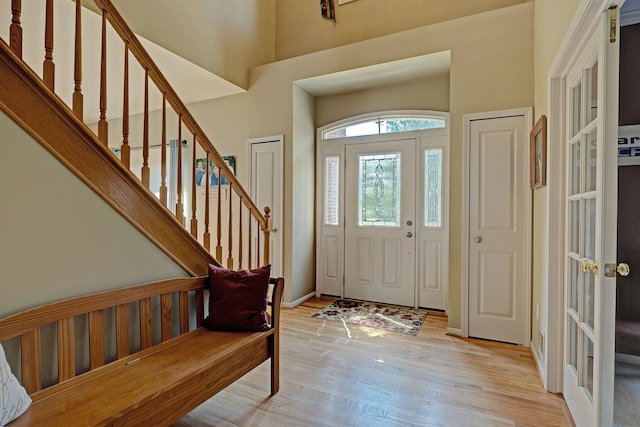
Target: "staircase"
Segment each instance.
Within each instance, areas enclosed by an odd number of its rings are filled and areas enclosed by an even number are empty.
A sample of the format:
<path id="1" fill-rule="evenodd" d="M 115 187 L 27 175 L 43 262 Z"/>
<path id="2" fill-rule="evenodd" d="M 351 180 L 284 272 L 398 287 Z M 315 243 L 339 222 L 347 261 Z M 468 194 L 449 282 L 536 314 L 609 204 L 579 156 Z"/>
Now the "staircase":
<path id="1" fill-rule="evenodd" d="M 83 85 L 83 53 L 82 0 L 76 0 L 71 20 L 74 24 L 74 47 L 73 64 L 57 64 L 54 60 L 54 27 L 61 17 L 54 16 L 54 0 L 47 0 L 41 4 L 45 8 L 42 73 L 36 73 L 23 59 L 23 33 L 21 0 L 11 0 L 11 11 L 0 10 L 0 14 L 12 14 L 8 40 L 0 39 L 0 109 L 38 141 L 126 219 L 193 276 L 207 275 L 207 262 L 233 269 L 251 268 L 269 263 L 270 211 L 266 206 L 262 214 L 139 40 L 109 0 L 93 0 L 102 12 L 99 45 L 91 48 L 100 53 L 98 88 L 99 98 L 97 123 L 86 123 L 84 117 L 87 110 Z M 122 88 L 107 88 L 108 50 L 123 50 Z M 141 90 L 142 112 L 135 118 L 142 121 L 143 133 L 140 146 L 130 144 L 131 94 Z M 108 98 L 114 91 L 122 94 L 121 117 L 109 117 Z M 73 81 L 73 94 L 56 94 L 54 83 L 62 78 Z M 115 122 L 123 127 L 117 142 L 108 140 L 115 133 L 108 127 Z M 145 75 L 141 87 L 130 85 L 130 77 L 136 72 Z M 108 34 L 117 34 L 117 46 L 108 45 Z M 56 76 L 56 69 L 73 70 L 73 75 Z M 160 141 L 150 141 L 153 134 L 160 135 Z M 157 108 L 151 99 L 162 98 Z M 140 169 L 132 170 L 132 165 L 139 165 Z"/>

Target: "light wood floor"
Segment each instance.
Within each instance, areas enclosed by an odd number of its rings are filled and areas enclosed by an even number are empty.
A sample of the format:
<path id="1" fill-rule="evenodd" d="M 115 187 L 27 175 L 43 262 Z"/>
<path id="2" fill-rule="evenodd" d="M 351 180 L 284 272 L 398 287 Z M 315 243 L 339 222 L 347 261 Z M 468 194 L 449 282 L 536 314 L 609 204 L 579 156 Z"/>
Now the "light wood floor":
<path id="1" fill-rule="evenodd" d="M 529 349 L 505 344 L 471 339 L 462 339 L 446 335 L 446 316 L 429 313 L 418 337 L 389 333 L 310 318 L 319 309 L 329 304 L 332 300 L 315 298 L 294 309 L 283 309 L 281 344 L 281 387 L 278 394 L 269 398 L 269 361 L 262 365 L 176 423 L 174 427 L 197 426 L 359 426 L 573 426 L 562 397 L 543 391 Z"/>

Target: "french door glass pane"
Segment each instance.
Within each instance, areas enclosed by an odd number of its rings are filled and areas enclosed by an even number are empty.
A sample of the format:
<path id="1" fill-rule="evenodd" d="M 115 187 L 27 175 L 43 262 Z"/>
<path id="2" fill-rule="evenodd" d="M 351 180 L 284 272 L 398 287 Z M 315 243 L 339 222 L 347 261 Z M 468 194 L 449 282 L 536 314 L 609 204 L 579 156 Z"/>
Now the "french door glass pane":
<path id="1" fill-rule="evenodd" d="M 581 268 L 580 262 L 576 259 L 570 258 L 570 308 L 578 312 L 578 306 L 579 284 Z"/>
<path id="2" fill-rule="evenodd" d="M 578 328 L 576 323 L 571 316 L 568 316 L 569 326 L 569 359 L 568 363 L 574 370 L 577 374 L 577 359 L 578 337 Z"/>
<path id="3" fill-rule="evenodd" d="M 400 227 L 401 190 L 400 186 L 401 166 L 401 153 L 396 153 L 365 155 L 359 156 L 359 193 L 358 226 Z"/>
<path id="4" fill-rule="evenodd" d="M 579 253 L 579 245 L 580 215 L 579 217 L 580 212 L 579 208 L 580 204 L 580 200 L 574 200 L 569 202 L 570 206 L 569 212 L 570 216 L 569 220 L 570 222 L 569 251 L 575 253 Z"/>
<path id="5" fill-rule="evenodd" d="M 598 79 L 598 62 L 596 61 L 587 71 L 587 100 L 588 104 L 587 118 L 587 122 L 590 122 L 597 118 L 598 93 L 597 89 Z"/>
<path id="6" fill-rule="evenodd" d="M 585 389 L 590 400 L 592 400 L 593 392 L 594 366 L 594 347 L 593 343 L 587 335 L 583 333 L 583 355 L 582 378 L 582 385 Z"/>
<path id="7" fill-rule="evenodd" d="M 578 134 L 582 128 L 581 121 L 581 112 L 582 108 L 581 97 L 582 85 L 579 83 L 571 89 L 572 95 L 572 105 L 571 112 L 572 110 L 571 125 L 571 136 L 574 136 Z"/>
<path id="8" fill-rule="evenodd" d="M 424 223 L 425 227 L 431 227 L 438 228 L 442 227 L 442 169 L 443 149 L 429 149 L 425 150 L 424 161 L 424 217 Z"/>
<path id="9" fill-rule="evenodd" d="M 594 327 L 594 305 L 595 301 L 594 288 L 594 283 L 595 277 L 592 272 L 584 273 L 584 285 L 583 292 L 584 316 L 583 321 L 587 323 L 593 330 Z"/>
<path id="10" fill-rule="evenodd" d="M 571 181 L 570 194 L 572 195 L 579 194 L 581 189 L 581 154 L 580 145 L 579 141 L 570 145 L 571 159 L 570 171 L 571 177 Z"/>
<path id="11" fill-rule="evenodd" d="M 596 209 L 596 199 L 593 198 L 589 199 L 585 199 L 584 202 L 585 209 L 584 216 L 584 247 L 583 256 L 591 260 L 595 260 L 595 231 Z"/>
<path id="12" fill-rule="evenodd" d="M 327 225 L 339 225 L 339 168 L 340 160 L 339 156 L 329 156 L 325 158 L 325 199 L 324 204 L 325 208 L 324 223 Z"/>
<path id="13" fill-rule="evenodd" d="M 597 175 L 597 129 L 595 129 L 587 135 L 586 164 L 586 174 L 585 191 L 596 191 Z"/>

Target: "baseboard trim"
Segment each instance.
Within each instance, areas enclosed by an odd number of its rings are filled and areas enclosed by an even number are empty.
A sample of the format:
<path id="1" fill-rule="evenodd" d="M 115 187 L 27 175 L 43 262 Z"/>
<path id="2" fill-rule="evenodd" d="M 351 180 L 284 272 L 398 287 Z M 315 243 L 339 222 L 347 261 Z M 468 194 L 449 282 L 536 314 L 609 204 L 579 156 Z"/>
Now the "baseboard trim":
<path id="1" fill-rule="evenodd" d="M 316 292 L 314 291 L 292 302 L 285 302 L 281 305 L 286 308 L 294 308 L 301 304 L 310 298 L 316 295 Z"/>
<path id="2" fill-rule="evenodd" d="M 546 390 L 545 377 L 545 367 L 541 361 L 536 347 L 532 344 L 529 348 L 535 363 L 537 370 L 538 375 L 542 385 Z"/>
<path id="3" fill-rule="evenodd" d="M 446 334 L 449 335 L 461 337 L 462 336 L 462 332 L 461 328 L 455 328 L 447 327 L 447 329 Z"/>
<path id="4" fill-rule="evenodd" d="M 640 365 L 640 356 L 626 354 L 620 353 L 616 353 L 615 356 L 615 361 L 618 362 L 636 365 Z"/>

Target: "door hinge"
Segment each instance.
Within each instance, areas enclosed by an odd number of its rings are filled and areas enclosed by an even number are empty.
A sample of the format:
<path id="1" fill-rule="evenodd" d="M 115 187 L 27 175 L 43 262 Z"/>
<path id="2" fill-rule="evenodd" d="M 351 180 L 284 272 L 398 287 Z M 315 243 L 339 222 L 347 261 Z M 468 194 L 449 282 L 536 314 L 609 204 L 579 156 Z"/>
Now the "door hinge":
<path id="1" fill-rule="evenodd" d="M 615 43 L 617 38 L 617 22 L 618 8 L 619 7 L 615 6 L 609 9 L 610 13 L 610 43 Z"/>

